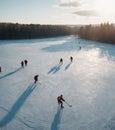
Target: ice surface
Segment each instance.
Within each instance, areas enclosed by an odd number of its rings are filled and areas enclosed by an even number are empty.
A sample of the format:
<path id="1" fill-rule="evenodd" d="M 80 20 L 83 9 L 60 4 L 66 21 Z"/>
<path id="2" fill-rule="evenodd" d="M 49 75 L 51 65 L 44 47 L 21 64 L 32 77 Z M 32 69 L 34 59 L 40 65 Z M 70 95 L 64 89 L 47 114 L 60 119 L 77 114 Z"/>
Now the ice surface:
<path id="1" fill-rule="evenodd" d="M 0 65 L 2 68 L 2 73 L 0 73 L 0 130 L 115 130 L 115 45 L 109 44 L 100 43 L 76 38 L 72 36 L 67 37 L 50 38 L 42 39 L 20 40 L 10 40 L 0 41 Z M 60 109 L 57 102 L 57 97 L 62 94 L 67 102 L 73 106 L 71 107 L 64 103 L 64 108 Z M 28 66 L 23 68 L 20 67 L 20 62 L 26 59 L 28 60 Z M 39 74 L 39 81 L 35 86 L 33 78 L 35 74 Z M 63 58 L 63 64 L 59 65 L 60 58 Z M 73 56 L 73 63 L 70 62 L 70 56 Z"/>

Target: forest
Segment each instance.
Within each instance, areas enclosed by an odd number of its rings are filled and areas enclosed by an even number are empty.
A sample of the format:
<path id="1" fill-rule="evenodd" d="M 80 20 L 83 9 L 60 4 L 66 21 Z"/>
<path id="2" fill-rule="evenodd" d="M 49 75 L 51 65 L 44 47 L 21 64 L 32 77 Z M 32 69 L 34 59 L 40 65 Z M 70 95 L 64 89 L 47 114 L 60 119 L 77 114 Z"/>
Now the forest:
<path id="1" fill-rule="evenodd" d="M 54 37 L 61 36 L 72 35 L 76 35 L 80 37 L 80 38 L 97 41 L 102 42 L 110 43 L 115 44 L 115 26 L 114 24 L 104 23 L 96 25 L 90 25 L 76 26 L 58 25 L 48 25 L 32 24 L 28 24 L 10 23 L 0 23 L 0 38 L 1 40 L 8 39 L 8 40 L 13 39 L 26 39 L 41 38 Z"/>
<path id="2" fill-rule="evenodd" d="M 0 38 L 1 40 L 6 39 L 26 39 L 39 38 L 52 37 L 61 36 L 70 35 L 74 33 L 73 28 L 69 26 L 61 25 L 48 25 L 32 24 L 26 24 L 10 23 L 0 23 Z"/>
<path id="3" fill-rule="evenodd" d="M 86 39 L 91 40 L 102 42 L 110 43 L 115 44 L 115 25 L 113 24 L 105 23 L 103 23 L 99 25 L 91 25 L 81 26 L 78 32 L 79 37 L 82 38 Z"/>

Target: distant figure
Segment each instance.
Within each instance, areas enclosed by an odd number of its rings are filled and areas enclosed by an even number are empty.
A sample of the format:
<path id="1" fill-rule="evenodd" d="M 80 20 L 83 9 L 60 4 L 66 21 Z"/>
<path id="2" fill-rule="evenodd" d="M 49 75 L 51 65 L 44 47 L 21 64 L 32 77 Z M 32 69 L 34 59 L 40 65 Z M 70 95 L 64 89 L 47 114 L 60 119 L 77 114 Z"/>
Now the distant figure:
<path id="1" fill-rule="evenodd" d="M 0 65 L 0 74 L 2 72 L 1 67 Z"/>
<path id="2" fill-rule="evenodd" d="M 34 82 L 35 84 L 38 80 L 38 76 L 40 75 L 35 75 L 34 78 Z"/>
<path id="3" fill-rule="evenodd" d="M 25 62 L 21 61 L 21 67 L 24 67 L 24 63 Z"/>
<path id="4" fill-rule="evenodd" d="M 81 51 L 81 46 L 79 48 Z"/>
<path id="5" fill-rule="evenodd" d="M 28 61 L 26 60 L 24 60 L 25 66 L 27 66 Z"/>
<path id="6" fill-rule="evenodd" d="M 61 57 L 59 64 L 63 64 L 63 59 Z"/>
<path id="7" fill-rule="evenodd" d="M 65 103 L 65 100 L 63 99 L 63 95 L 61 95 L 57 97 L 58 104 L 60 105 L 61 103 L 61 108 L 65 107 L 63 105 L 63 100 Z"/>
<path id="8" fill-rule="evenodd" d="M 72 63 L 73 61 L 73 57 L 71 55 L 70 60 Z"/>

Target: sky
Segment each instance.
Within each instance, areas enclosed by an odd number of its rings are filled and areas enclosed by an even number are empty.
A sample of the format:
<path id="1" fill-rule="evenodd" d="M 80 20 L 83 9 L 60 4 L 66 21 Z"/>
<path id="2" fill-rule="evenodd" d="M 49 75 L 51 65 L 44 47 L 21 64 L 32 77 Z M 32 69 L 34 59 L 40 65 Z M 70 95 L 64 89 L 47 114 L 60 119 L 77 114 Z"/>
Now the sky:
<path id="1" fill-rule="evenodd" d="M 107 22 L 111 23 L 115 23 L 115 10 L 114 6 L 115 4 L 115 0 L 0 0 L 0 22 L 10 22 L 14 23 L 35 24 L 68 24 L 72 25 L 81 24 L 97 24 Z"/>

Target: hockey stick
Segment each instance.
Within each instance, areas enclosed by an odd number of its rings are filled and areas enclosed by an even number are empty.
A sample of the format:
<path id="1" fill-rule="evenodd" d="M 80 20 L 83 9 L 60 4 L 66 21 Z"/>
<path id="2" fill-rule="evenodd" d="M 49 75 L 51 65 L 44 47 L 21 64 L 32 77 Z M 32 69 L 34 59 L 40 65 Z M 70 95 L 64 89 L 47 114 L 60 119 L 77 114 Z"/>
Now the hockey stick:
<path id="1" fill-rule="evenodd" d="M 66 104 L 70 107 L 72 107 L 72 105 L 71 105 L 65 101 Z"/>

